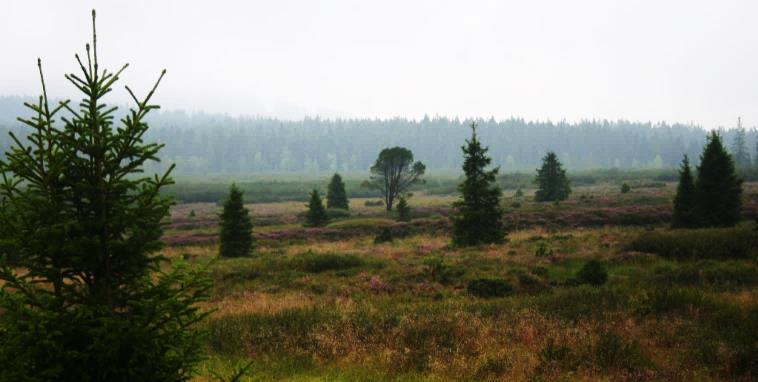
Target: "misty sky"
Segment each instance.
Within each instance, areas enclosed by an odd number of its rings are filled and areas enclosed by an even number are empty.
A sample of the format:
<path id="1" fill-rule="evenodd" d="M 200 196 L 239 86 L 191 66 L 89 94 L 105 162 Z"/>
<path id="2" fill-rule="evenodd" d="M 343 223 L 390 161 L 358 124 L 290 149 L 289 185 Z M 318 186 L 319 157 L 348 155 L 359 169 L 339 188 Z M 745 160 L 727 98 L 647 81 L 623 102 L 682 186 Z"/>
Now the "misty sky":
<path id="1" fill-rule="evenodd" d="M 758 125 L 758 0 L 666 1 L 555 0 L 551 1 L 347 1 L 272 0 L 268 1 L 26 0 L 0 1 L 0 94 L 36 95 L 39 89 L 35 58 L 42 57 L 51 97 L 75 96 L 62 74 L 77 69 L 73 56 L 90 38 L 90 8 L 97 8 L 100 61 L 112 69 L 127 61 L 131 64 L 122 80 L 140 93 L 146 91 L 164 66 L 169 72 L 155 99 L 166 108 L 294 118 L 310 115 L 355 117 L 490 116 L 546 120 L 599 118 L 701 123 L 705 127 L 732 126 L 740 115 L 748 126 Z M 126 103 L 126 92 L 119 86 L 111 100 Z"/>

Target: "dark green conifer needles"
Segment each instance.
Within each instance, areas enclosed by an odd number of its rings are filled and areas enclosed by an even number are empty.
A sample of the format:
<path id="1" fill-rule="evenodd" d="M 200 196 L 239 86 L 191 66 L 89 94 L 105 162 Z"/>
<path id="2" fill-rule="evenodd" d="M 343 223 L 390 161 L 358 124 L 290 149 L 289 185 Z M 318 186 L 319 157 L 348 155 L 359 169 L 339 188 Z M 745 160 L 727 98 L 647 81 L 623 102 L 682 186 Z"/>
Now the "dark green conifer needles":
<path id="1" fill-rule="evenodd" d="M 453 244 L 459 246 L 467 246 L 494 243 L 501 243 L 505 237 L 505 231 L 503 221 L 503 211 L 500 206 L 501 190 L 495 181 L 499 169 L 485 170 L 492 160 L 486 154 L 488 149 L 482 146 L 476 134 L 476 123 L 471 123 L 472 136 L 462 148 L 464 155 L 464 161 L 463 168 L 466 179 L 459 185 L 460 199 L 454 203 L 455 212 L 453 218 Z"/>
<path id="2" fill-rule="evenodd" d="M 219 255 L 222 257 L 241 257 L 249 255 L 252 249 L 253 243 L 252 230 L 253 226 L 248 211 L 244 206 L 242 191 L 234 184 L 230 188 L 229 197 L 224 201 L 223 209 L 220 219 L 220 248 Z"/>
<path id="3" fill-rule="evenodd" d="M 157 107 L 150 101 L 165 70 L 145 98 L 139 99 L 126 87 L 136 104 L 119 122 L 113 120 L 117 107 L 107 106 L 102 98 L 111 91 L 126 65 L 114 73 L 101 68 L 98 59 L 93 10 L 93 44 L 87 46 L 85 59 L 76 56 L 81 72 L 65 76 L 84 95 L 77 108 L 66 101 L 50 107 L 39 61 L 42 94 L 37 103 L 25 105 L 34 113 L 30 119 L 18 118 L 31 130 L 25 142 L 11 134 L 13 145 L 0 162 L 0 256 L 0 345 L 0 380 L 15 381 L 40 380 L 79 381 L 179 381 L 188 379 L 202 354 L 201 334 L 192 328 L 204 316 L 195 305 L 207 295 L 208 281 L 200 272 L 181 265 L 166 266 L 167 259 L 157 254 L 161 247 L 162 229 L 171 201 L 161 196 L 161 189 L 172 182 L 168 172 L 151 177 L 141 175 L 144 163 L 156 160 L 162 145 L 142 141 L 148 127 L 144 117 Z"/>

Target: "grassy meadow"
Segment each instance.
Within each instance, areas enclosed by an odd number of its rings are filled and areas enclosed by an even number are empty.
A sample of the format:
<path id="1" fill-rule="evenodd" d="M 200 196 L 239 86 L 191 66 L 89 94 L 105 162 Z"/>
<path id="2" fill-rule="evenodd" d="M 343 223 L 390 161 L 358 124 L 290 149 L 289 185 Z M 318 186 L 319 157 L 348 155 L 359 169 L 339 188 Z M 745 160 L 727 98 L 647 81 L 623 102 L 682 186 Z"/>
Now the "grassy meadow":
<path id="1" fill-rule="evenodd" d="M 745 184 L 744 222 L 735 229 L 682 231 L 668 229 L 674 185 L 663 181 L 634 179 L 630 193 L 620 193 L 618 181 L 608 180 L 576 186 L 569 200 L 558 204 L 532 202 L 533 190 L 524 188 L 524 196 L 515 196 L 515 189 L 507 189 L 503 201 L 510 230 L 506 244 L 461 249 L 450 247 L 449 218 L 455 194 L 419 189 L 410 200 L 414 218 L 411 222 L 397 222 L 370 196 L 350 198 L 350 216 L 335 219 L 326 227 L 302 228 L 303 201 L 249 203 L 255 226 L 256 251 L 248 258 L 218 259 L 216 202 L 177 203 L 164 237 L 164 254 L 172 260 L 208 265 L 213 282 L 211 297 L 202 307 L 212 312 L 202 324 L 208 333 L 206 361 L 201 365 L 197 381 L 217 380 L 250 363 L 245 380 L 341 381 L 562 380 L 750 380 L 758 377 L 758 267 L 756 260 L 758 184 Z M 601 260 L 608 279 L 602 284 L 584 276 L 581 270 L 590 260 Z M 392 233 L 393 241 L 376 243 L 375 238 L 385 228 Z"/>

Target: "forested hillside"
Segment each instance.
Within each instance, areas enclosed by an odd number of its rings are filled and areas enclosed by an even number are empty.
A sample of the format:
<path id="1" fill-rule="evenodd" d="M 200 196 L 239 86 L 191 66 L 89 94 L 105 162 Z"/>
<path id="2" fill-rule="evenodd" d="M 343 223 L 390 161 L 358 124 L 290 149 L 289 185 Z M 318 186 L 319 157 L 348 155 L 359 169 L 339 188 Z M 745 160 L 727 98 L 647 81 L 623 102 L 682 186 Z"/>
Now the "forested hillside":
<path id="1" fill-rule="evenodd" d="M 458 171 L 461 162 L 459 146 L 466 136 L 469 120 L 438 117 L 426 117 L 420 120 L 396 119 L 329 119 L 311 118 L 295 121 L 175 111 L 156 112 L 150 121 L 153 127 L 145 139 L 166 143 L 166 147 L 161 153 L 165 164 L 175 162 L 180 175 L 241 174 L 272 172 L 299 172 L 303 173 L 364 171 L 371 166 L 381 148 L 397 145 L 408 147 L 429 169 Z M 477 120 L 481 141 L 489 146 L 494 164 L 502 166 L 502 172 L 533 171 L 547 150 L 555 151 L 569 171 L 602 168 L 674 168 L 686 153 L 695 164 L 705 139 L 706 129 L 691 125 L 626 121 L 532 122 L 517 118 L 505 120 Z M 14 96 L 0 99 L 0 150 L 5 150 L 10 143 L 6 130 L 18 128 L 15 118 L 21 111 L 21 99 Z M 747 132 L 746 145 L 751 155 L 758 135 L 753 128 Z M 728 129 L 723 132 L 725 142 L 732 144 L 736 130 Z"/>

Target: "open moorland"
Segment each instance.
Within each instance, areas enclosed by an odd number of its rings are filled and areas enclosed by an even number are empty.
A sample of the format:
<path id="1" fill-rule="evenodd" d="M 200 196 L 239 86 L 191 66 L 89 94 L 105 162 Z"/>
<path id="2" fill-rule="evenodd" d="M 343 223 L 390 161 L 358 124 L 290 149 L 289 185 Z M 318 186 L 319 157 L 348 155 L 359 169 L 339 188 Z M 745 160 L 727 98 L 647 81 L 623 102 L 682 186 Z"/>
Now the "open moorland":
<path id="1" fill-rule="evenodd" d="M 758 203 L 758 183 L 744 184 L 743 223 L 732 229 L 669 230 L 675 184 L 659 181 L 633 181 L 630 192 L 622 193 L 617 182 L 607 181 L 575 187 L 569 200 L 559 203 L 534 203 L 533 190 L 525 189 L 522 197 L 507 189 L 503 199 L 509 233 L 504 244 L 459 249 L 450 246 L 450 212 L 456 194 L 418 190 L 410 200 L 414 220 L 399 223 L 370 197 L 350 198 L 350 216 L 339 215 L 323 228 L 302 227 L 303 201 L 290 201 L 248 204 L 254 221 L 255 251 L 250 258 L 218 259 L 217 203 L 177 203 L 164 236 L 164 253 L 173 261 L 207 265 L 213 280 L 211 296 L 202 307 L 212 312 L 202 325 L 208 332 L 208 358 L 201 366 L 199 381 L 228 376 L 249 363 L 249 374 L 241 380 L 392 380 L 411 381 L 488 380 L 752 380 L 758 371 L 758 265 L 756 258 Z M 585 269 L 595 259 L 607 273 L 607 279 Z"/>

